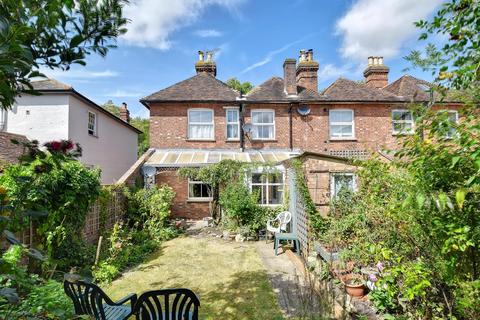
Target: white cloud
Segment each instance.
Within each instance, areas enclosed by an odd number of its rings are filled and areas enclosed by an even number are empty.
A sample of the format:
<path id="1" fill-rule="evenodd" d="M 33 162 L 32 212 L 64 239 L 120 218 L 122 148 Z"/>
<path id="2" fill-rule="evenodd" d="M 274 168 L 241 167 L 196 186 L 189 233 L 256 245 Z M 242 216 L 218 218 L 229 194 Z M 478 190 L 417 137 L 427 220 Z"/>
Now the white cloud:
<path id="1" fill-rule="evenodd" d="M 120 89 L 116 89 L 115 91 L 104 94 L 104 96 L 114 98 L 121 98 L 128 97 L 139 98 L 144 96 L 146 94 L 138 91 L 129 91 Z"/>
<path id="2" fill-rule="evenodd" d="M 195 35 L 202 38 L 217 37 L 218 37 L 222 36 L 222 32 L 219 31 L 214 29 L 202 29 L 194 32 L 194 36 Z"/>
<path id="3" fill-rule="evenodd" d="M 339 67 L 332 64 L 327 64 L 325 65 L 320 67 L 318 74 L 318 81 L 321 82 L 332 80 L 336 79 L 340 77 L 346 77 L 347 75 L 351 75 L 353 70 L 351 65 L 344 65 Z"/>
<path id="4" fill-rule="evenodd" d="M 86 80 L 102 78 L 110 78 L 118 76 L 119 74 L 118 72 L 110 70 L 105 70 L 97 71 L 81 69 L 75 70 L 71 70 L 63 71 L 59 69 L 51 69 L 42 67 L 39 71 L 47 76 L 47 77 L 57 79 L 65 79 L 82 80 Z"/>
<path id="5" fill-rule="evenodd" d="M 237 12 L 238 6 L 246 0 L 177 0 L 173 1 L 169 0 L 133 0 L 124 9 L 125 16 L 132 21 L 128 26 L 128 32 L 122 38 L 126 43 L 143 47 L 154 47 L 165 51 L 171 47 L 170 35 L 174 32 L 197 21 L 206 8 L 213 5 L 217 5 L 225 8 L 233 13 Z"/>
<path id="6" fill-rule="evenodd" d="M 358 0 L 354 4 L 344 16 L 337 21 L 336 29 L 337 33 L 343 38 L 340 50 L 343 57 L 354 59 L 357 61 L 364 61 L 369 55 L 381 55 L 385 57 L 392 57 L 398 54 L 404 42 L 416 34 L 418 30 L 413 23 L 428 16 L 436 7 L 442 3 L 442 0 Z"/>

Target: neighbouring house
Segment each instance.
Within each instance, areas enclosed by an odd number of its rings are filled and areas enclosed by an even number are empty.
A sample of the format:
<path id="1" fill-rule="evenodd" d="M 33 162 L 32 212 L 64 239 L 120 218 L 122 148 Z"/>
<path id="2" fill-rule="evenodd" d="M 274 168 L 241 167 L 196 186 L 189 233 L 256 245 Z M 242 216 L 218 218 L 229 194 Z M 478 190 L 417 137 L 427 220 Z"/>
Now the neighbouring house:
<path id="1" fill-rule="evenodd" d="M 5 165 L 11 164 L 18 163 L 20 157 L 24 152 L 24 147 L 22 143 L 28 142 L 28 139 L 24 136 L 0 131 L 0 174 L 1 174 Z M 15 141 L 19 143 L 13 143 L 12 141 Z M 0 122 L 0 129 L 2 125 Z"/>
<path id="2" fill-rule="evenodd" d="M 42 95 L 32 95 L 24 94 L 17 98 L 16 102 L 12 109 L 7 111 L 0 111 L 0 131 L 26 136 L 30 140 L 37 140 L 42 144 L 49 141 L 64 139 L 79 143 L 83 150 L 82 156 L 79 160 L 88 167 L 99 167 L 102 172 L 101 179 L 103 184 L 113 184 L 137 161 L 138 134 L 142 132 L 129 124 L 129 112 L 126 106 L 122 107 L 120 119 L 104 109 L 71 87 L 53 79 L 47 79 L 32 82 L 33 88 Z"/>
<path id="3" fill-rule="evenodd" d="M 286 59 L 283 65 L 283 77 L 271 77 L 244 96 L 216 78 L 217 65 L 210 54 L 205 58 L 201 51 L 195 66 L 196 75 L 145 97 L 141 101 L 150 111 L 150 141 L 152 149 L 142 162 L 147 182 L 160 185 L 166 183 L 172 186 L 176 193 L 172 212 L 177 216 L 196 219 L 209 216 L 210 197 L 209 186 L 201 182 L 182 179 L 177 176 L 178 168 L 186 166 L 196 167 L 218 162 L 225 158 L 245 161 L 278 162 L 281 175 L 262 178 L 254 173 L 249 177 L 248 182 L 252 190 L 257 188 L 261 191 L 259 200 L 262 205 L 273 206 L 282 204 L 284 191 L 287 180 L 282 161 L 306 152 L 317 161 L 308 161 L 306 167 L 308 183 L 317 206 L 324 208 L 341 187 L 355 188 L 356 183 L 355 170 L 343 160 L 351 158 L 363 159 L 383 150 L 396 150 L 401 144 L 401 137 L 412 134 L 414 129 L 414 119 L 407 105 L 413 101 L 426 104 L 430 99 L 431 83 L 406 75 L 392 82 L 388 81 L 389 68 L 383 64 L 383 57 L 369 57 L 362 82 L 340 78 L 323 91 L 318 91 L 318 74 L 319 64 L 314 60 L 313 51 L 301 50 L 299 59 Z M 445 99 L 436 103 L 434 108 L 450 110 L 452 122 L 458 120 L 457 110 L 459 103 Z"/>

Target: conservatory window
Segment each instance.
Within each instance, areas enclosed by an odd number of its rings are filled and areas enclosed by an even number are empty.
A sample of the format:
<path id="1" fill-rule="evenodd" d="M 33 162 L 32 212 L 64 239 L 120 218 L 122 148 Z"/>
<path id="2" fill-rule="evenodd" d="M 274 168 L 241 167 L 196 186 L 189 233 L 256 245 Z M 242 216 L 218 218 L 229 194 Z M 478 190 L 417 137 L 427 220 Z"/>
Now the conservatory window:
<path id="1" fill-rule="evenodd" d="M 407 110 L 393 110 L 392 113 L 392 124 L 393 134 L 396 135 L 407 134 L 411 134 L 413 133 L 414 125 L 413 117 L 411 111 Z"/>
<path id="2" fill-rule="evenodd" d="M 214 117 L 213 110 L 209 109 L 190 109 L 188 112 L 188 138 L 196 140 L 214 140 Z"/>
<path id="3" fill-rule="evenodd" d="M 270 140 L 275 138 L 275 116 L 273 110 L 251 110 L 252 132 L 252 139 L 261 140 Z"/>
<path id="4" fill-rule="evenodd" d="M 354 138 L 354 114 L 353 110 L 340 110 L 330 110 L 329 114 L 330 128 L 330 137 L 335 139 L 336 138 Z"/>
<path id="5" fill-rule="evenodd" d="M 331 184 L 330 189 L 332 198 L 336 198 L 343 189 L 354 192 L 356 190 L 356 186 L 355 175 L 352 173 L 335 173 L 331 175 Z"/>
<path id="6" fill-rule="evenodd" d="M 211 186 L 208 184 L 201 181 L 191 180 L 189 178 L 188 185 L 188 200 L 192 200 L 209 201 L 212 199 L 212 193 Z"/>
<path id="7" fill-rule="evenodd" d="M 254 192 L 258 194 L 258 203 L 262 205 L 273 205 L 271 206 L 280 205 L 283 203 L 283 173 L 277 173 L 253 173 L 251 176 L 251 185 L 250 185 L 252 193 Z"/>

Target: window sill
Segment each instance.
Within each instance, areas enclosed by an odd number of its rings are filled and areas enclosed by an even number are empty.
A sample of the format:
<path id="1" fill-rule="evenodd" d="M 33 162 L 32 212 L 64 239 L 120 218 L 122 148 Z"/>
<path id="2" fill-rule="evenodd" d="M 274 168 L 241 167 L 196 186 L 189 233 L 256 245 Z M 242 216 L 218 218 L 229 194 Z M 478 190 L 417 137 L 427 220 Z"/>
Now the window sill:
<path id="1" fill-rule="evenodd" d="M 186 138 L 188 139 L 184 139 L 188 142 L 216 142 L 216 140 L 214 139 L 192 139 Z"/>
<path id="2" fill-rule="evenodd" d="M 192 199 L 187 199 L 187 203 L 197 203 L 195 202 L 203 203 L 207 203 L 212 201 L 214 199 L 210 198 L 190 198 Z"/>
<path id="3" fill-rule="evenodd" d="M 329 141 L 358 141 L 358 139 L 354 137 L 330 137 Z"/>
<path id="4" fill-rule="evenodd" d="M 278 140 L 276 139 L 251 139 L 252 142 L 278 142 Z"/>
<path id="5" fill-rule="evenodd" d="M 230 143 L 228 142 L 232 142 L 236 143 L 240 142 L 240 139 L 226 139 L 225 142 Z"/>
<path id="6" fill-rule="evenodd" d="M 95 134 L 89 134 L 91 133 L 88 134 L 90 137 L 99 138 L 99 136 Z"/>

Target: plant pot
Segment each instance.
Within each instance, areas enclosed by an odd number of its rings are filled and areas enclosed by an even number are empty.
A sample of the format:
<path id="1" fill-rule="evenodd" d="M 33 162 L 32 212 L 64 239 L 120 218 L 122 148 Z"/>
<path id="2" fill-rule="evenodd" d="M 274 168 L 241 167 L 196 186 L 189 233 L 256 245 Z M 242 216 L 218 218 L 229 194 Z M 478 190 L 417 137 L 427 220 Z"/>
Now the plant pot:
<path id="1" fill-rule="evenodd" d="M 363 281 L 363 277 L 361 275 L 353 274 L 347 274 L 339 277 L 339 278 L 345 286 L 345 289 L 347 293 L 348 294 L 352 297 L 359 298 L 363 297 L 365 295 L 366 287 L 364 283 L 352 283 L 353 280 L 358 279 L 362 281 Z"/>

